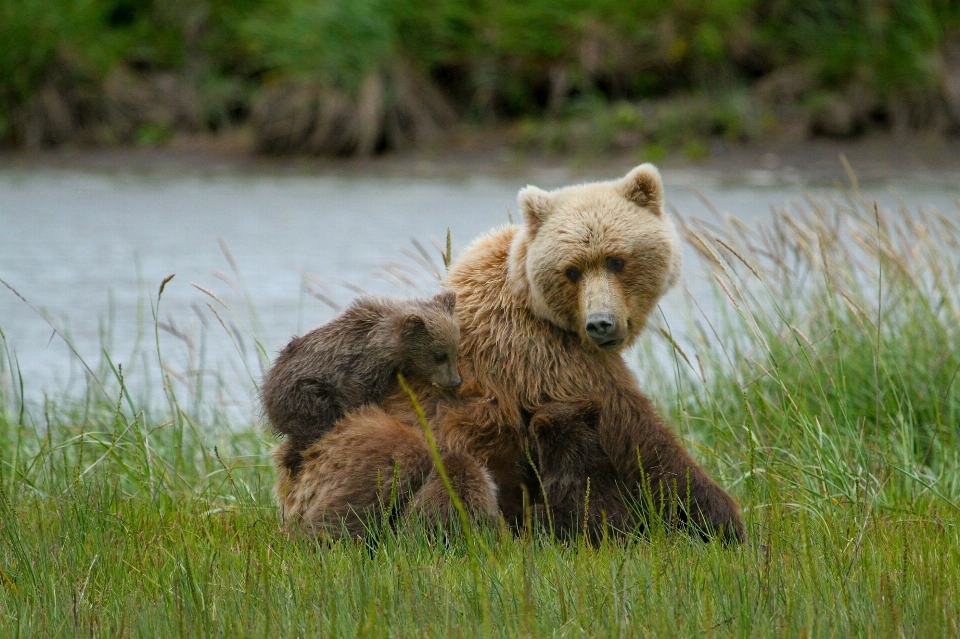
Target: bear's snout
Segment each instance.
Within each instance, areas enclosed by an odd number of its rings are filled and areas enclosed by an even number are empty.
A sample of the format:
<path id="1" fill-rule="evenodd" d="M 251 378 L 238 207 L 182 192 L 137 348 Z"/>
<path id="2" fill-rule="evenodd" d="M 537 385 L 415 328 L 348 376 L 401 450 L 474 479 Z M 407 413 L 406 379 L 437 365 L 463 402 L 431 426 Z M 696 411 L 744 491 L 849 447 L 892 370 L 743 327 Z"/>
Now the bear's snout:
<path id="1" fill-rule="evenodd" d="M 454 388 L 458 387 L 463 383 L 457 367 L 453 366 L 454 367 L 445 367 L 444 370 L 438 372 L 432 379 L 433 384 L 442 388 Z"/>
<path id="2" fill-rule="evenodd" d="M 592 313 L 587 318 L 585 326 L 587 335 L 600 347 L 608 347 L 618 345 L 622 340 L 618 325 L 617 318 L 611 313 Z"/>

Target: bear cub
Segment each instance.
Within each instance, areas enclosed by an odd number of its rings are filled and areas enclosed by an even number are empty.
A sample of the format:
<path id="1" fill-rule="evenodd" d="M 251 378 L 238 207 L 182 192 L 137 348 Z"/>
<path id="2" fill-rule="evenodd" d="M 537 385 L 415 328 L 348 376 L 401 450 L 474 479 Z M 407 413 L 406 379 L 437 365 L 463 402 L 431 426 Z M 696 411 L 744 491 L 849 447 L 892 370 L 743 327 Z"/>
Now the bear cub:
<path id="1" fill-rule="evenodd" d="M 529 425 L 531 451 L 538 469 L 540 486 L 546 507 L 550 509 L 549 520 L 540 522 L 552 525 L 552 533 L 563 539 L 573 539 L 584 532 L 593 543 L 599 541 L 607 529 L 617 535 L 629 534 L 635 527 L 634 509 L 626 498 L 630 491 L 619 482 L 616 470 L 602 449 L 596 431 L 600 409 L 600 402 L 593 400 L 564 402 L 555 401 L 544 404 L 531 417 Z"/>
<path id="2" fill-rule="evenodd" d="M 430 299 L 359 298 L 339 315 L 320 327 L 291 341 L 281 352 L 265 377 L 262 387 L 262 404 L 272 430 L 287 437 L 277 458 L 293 477 L 302 465 L 302 452 L 329 430 L 346 414 L 380 401 L 389 393 L 398 390 L 397 373 L 445 388 L 457 387 L 461 382 L 457 359 L 461 331 L 454 315 L 456 296 L 454 292 L 444 292 Z"/>
<path id="3" fill-rule="evenodd" d="M 653 508 L 664 525 L 677 526 L 689 519 L 688 504 L 658 502 L 652 493 L 639 496 L 644 499 L 653 498 L 655 503 L 642 504 L 619 478 L 616 470 L 603 450 L 596 430 L 599 422 L 600 403 L 596 399 L 564 402 L 554 401 L 542 405 L 531 417 L 529 424 L 530 449 L 538 470 L 542 495 L 550 514 L 543 523 L 551 524 L 553 534 L 563 539 L 572 539 L 584 533 L 591 542 L 598 542 L 609 532 L 618 537 L 644 531 L 646 523 L 644 514 Z M 739 543 L 744 537 L 743 529 L 716 530 L 700 524 L 696 531 L 705 541 L 718 534 L 726 543 Z"/>

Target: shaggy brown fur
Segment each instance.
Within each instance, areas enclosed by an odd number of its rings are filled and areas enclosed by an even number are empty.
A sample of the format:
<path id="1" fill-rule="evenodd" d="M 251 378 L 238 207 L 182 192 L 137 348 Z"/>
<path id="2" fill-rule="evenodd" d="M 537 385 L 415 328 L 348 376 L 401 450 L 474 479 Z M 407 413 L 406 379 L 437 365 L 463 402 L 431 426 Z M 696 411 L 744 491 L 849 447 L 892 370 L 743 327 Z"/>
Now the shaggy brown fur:
<path id="1" fill-rule="evenodd" d="M 554 402 L 543 405 L 531 418 L 529 426 L 530 447 L 543 496 L 546 524 L 552 527 L 552 532 L 562 538 L 572 538 L 585 531 L 594 542 L 601 538 L 607 530 L 620 536 L 630 532 L 638 526 L 635 515 L 639 512 L 635 504 L 628 504 L 630 488 L 620 483 L 615 469 L 600 445 L 596 432 L 596 428 L 600 413 L 600 403 L 596 401 Z"/>
<path id="2" fill-rule="evenodd" d="M 674 521 L 735 541 L 745 538 L 737 504 L 697 465 L 666 426 L 648 398 L 640 392 L 620 353 L 641 332 L 658 301 L 680 274 L 680 241 L 664 209 L 660 175 L 652 165 L 641 165 L 620 180 L 570 187 L 549 193 L 530 187 L 519 193 L 525 226 L 510 226 L 483 237 L 470 246 L 449 271 L 445 284 L 457 294 L 456 316 L 461 328 L 460 360 L 465 384 L 458 398 L 443 397 L 421 382 L 414 387 L 444 449 L 469 455 L 490 471 L 498 489 L 498 506 L 508 521 L 522 519 L 522 483 L 536 487 L 522 447 L 530 416 L 549 402 L 572 402 L 600 398 L 595 440 L 603 454 L 591 454 L 573 474 L 605 477 L 612 467 L 616 485 L 625 487 L 631 502 L 651 498 L 654 506 L 681 515 Z M 396 392 L 382 401 L 383 409 L 406 424 L 417 424 L 405 395 Z M 370 481 L 358 473 L 349 473 L 350 481 Z"/>
<path id="3" fill-rule="evenodd" d="M 595 430 L 600 446 L 633 499 L 640 500 L 645 492 L 669 510 L 685 501 L 684 519 L 697 530 L 720 532 L 734 540 L 743 538 L 744 530 L 736 503 L 694 461 L 665 426 L 648 398 L 642 394 L 619 352 L 636 339 L 660 297 L 677 280 L 680 270 L 680 244 L 671 222 L 662 209 L 662 184 L 655 168 L 643 164 L 621 180 L 568 188 L 548 193 L 529 187 L 519 194 L 526 226 L 505 228 L 475 242 L 452 267 L 445 284 L 458 294 L 457 316 L 462 329 L 461 356 L 463 377 L 483 389 L 484 400 L 469 402 L 470 422 L 496 424 L 505 413 L 530 414 L 549 401 L 568 402 L 600 397 L 600 413 Z M 492 469 L 500 491 L 502 508 L 519 487 Z M 588 323 L 593 316 L 612 316 L 612 330 L 592 335 Z M 522 431 L 523 423 L 515 422 L 509 426 Z M 504 455 L 512 454 L 511 446 L 503 446 Z"/>
<path id="4" fill-rule="evenodd" d="M 448 388 L 460 385 L 457 357 L 460 333 L 453 315 L 456 297 L 448 291 L 429 300 L 406 300 L 364 297 L 355 301 L 342 313 L 324 325 L 290 342 L 283 350 L 266 376 L 262 389 L 262 403 L 267 417 L 275 432 L 286 436 L 280 463 L 295 475 L 301 463 L 301 452 L 318 439 L 346 414 L 365 405 L 378 403 L 390 390 L 399 388 L 396 377 L 398 371 L 413 380 Z"/>
<path id="5" fill-rule="evenodd" d="M 489 525 L 496 521 L 498 516 L 496 487 L 488 471 L 479 464 L 471 455 L 448 451 L 441 454 L 441 460 L 451 487 L 473 521 Z M 413 497 L 410 505 L 408 517 L 413 516 L 422 523 L 444 525 L 456 516 L 450 493 L 435 466 L 421 488 Z"/>
<path id="6" fill-rule="evenodd" d="M 422 430 L 408 426 L 376 407 L 368 407 L 348 415 L 304 452 L 301 472 L 294 474 L 283 465 L 284 445 L 274 454 L 280 471 L 277 492 L 287 526 L 337 536 L 342 532 L 353 538 L 361 538 L 383 526 L 386 518 L 399 514 L 442 520 L 450 515 L 451 507 L 449 496 L 434 466 L 433 459 Z M 496 489 L 490 476 L 473 458 L 456 452 L 441 451 L 441 460 L 453 486 L 468 512 L 479 521 L 488 521 L 496 517 Z"/>

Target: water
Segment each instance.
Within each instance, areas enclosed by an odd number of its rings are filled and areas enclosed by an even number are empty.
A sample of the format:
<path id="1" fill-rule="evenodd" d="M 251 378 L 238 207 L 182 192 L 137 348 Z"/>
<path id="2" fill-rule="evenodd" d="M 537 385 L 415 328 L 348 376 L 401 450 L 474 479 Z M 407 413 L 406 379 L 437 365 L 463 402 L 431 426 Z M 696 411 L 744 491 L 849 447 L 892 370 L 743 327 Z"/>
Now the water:
<path id="1" fill-rule="evenodd" d="M 282 177 L 274 175 L 177 176 L 123 175 L 36 169 L 0 171 L 0 277 L 17 290 L 36 310 L 0 286 L 0 326 L 24 378 L 29 398 L 38 401 L 46 393 L 80 392 L 87 383 L 77 356 L 96 369 L 103 343 L 131 378 L 156 368 L 151 304 L 164 277 L 176 274 L 164 291 L 160 308 L 162 353 L 179 384 L 195 386 L 206 376 L 220 381 L 215 389 L 221 402 L 248 409 L 259 366 L 250 335 L 258 337 L 271 357 L 293 336 L 330 318 L 334 308 L 311 294 L 311 289 L 339 306 L 348 302 L 358 288 L 371 293 L 418 293 L 431 292 L 435 279 L 401 251 L 414 250 L 409 238 L 417 238 L 439 266 L 439 249 L 449 227 L 455 248 L 507 221 L 518 190 L 529 181 L 548 188 L 566 180 L 557 175 L 509 179 L 477 178 L 456 180 L 362 177 Z M 783 206 L 799 197 L 797 186 L 724 186 L 694 172 L 676 176 L 666 175 L 668 202 L 686 217 L 712 215 L 692 186 L 716 207 L 754 225 L 768 218 L 772 206 Z M 907 203 L 955 211 L 956 187 L 898 184 L 895 191 Z M 687 255 L 684 284 L 696 296 L 712 300 L 695 258 Z M 673 292 L 662 305 L 669 321 L 675 312 L 681 292 Z M 894 201 L 885 185 L 871 187 L 882 200 Z M 195 283 L 218 296 L 230 310 L 191 284 Z M 78 353 L 74 356 L 53 327 L 69 340 Z"/>

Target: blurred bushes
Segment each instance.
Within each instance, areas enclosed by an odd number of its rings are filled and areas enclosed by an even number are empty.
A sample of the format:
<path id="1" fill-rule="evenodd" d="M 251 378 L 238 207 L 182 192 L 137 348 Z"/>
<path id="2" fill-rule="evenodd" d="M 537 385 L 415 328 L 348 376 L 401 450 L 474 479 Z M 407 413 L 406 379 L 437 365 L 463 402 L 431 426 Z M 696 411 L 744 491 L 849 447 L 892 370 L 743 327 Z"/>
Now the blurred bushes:
<path id="1" fill-rule="evenodd" d="M 812 134 L 851 136 L 873 128 L 956 128 L 960 122 L 960 4 L 951 0 L 577 0 L 262 0 L 0 0 L 0 141 L 31 147 L 160 139 L 156 132 L 215 130 L 251 121 L 262 151 L 364 154 L 421 143 L 457 120 L 473 122 L 521 118 L 521 143 L 551 149 L 555 138 L 575 147 L 579 135 L 606 149 L 626 143 L 679 146 L 712 134 L 734 139 L 748 138 L 785 123 Z"/>
<path id="2" fill-rule="evenodd" d="M 67 142 L 104 144 L 137 140 L 145 130 L 189 131 L 220 128 L 245 102 L 242 45 L 232 25 L 240 18 L 242 0 L 216 0 L 204 3 L 174 0 L 0 0 L 0 140 L 31 147 L 55 146 Z"/>
<path id="3" fill-rule="evenodd" d="M 429 76 L 452 46 L 443 16 L 444 2 L 412 4 L 399 0 L 272 0 L 246 20 L 241 27 L 254 69 L 263 82 L 253 110 L 253 121 L 261 150 L 268 152 L 302 152 L 368 155 L 378 150 L 400 148 L 434 138 L 456 118 L 446 98 Z"/>

